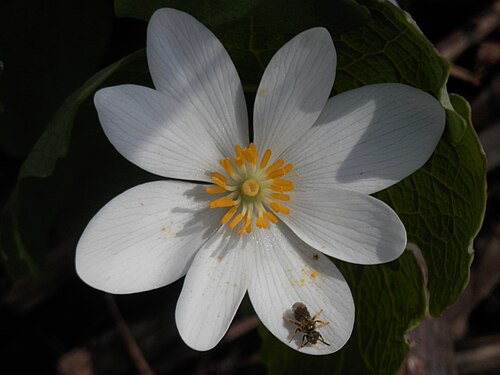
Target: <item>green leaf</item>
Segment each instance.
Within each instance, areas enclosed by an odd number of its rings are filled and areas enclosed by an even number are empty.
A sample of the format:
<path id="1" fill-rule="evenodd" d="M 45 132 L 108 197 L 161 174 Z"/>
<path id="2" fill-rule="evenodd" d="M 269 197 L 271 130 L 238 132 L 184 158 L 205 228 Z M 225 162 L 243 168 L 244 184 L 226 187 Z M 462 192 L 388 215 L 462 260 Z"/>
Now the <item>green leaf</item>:
<path id="1" fill-rule="evenodd" d="M 405 252 L 397 261 L 379 266 L 365 266 L 336 262 L 349 284 L 354 296 L 356 308 L 356 321 L 351 339 L 341 351 L 328 356 L 313 356 L 302 354 L 284 345 L 262 326 L 260 330 L 263 341 L 263 355 L 271 374 L 379 374 L 384 375 L 397 373 L 408 349 L 403 334 L 425 315 L 425 297 L 422 277 L 417 263 L 411 252 Z"/>
<path id="2" fill-rule="evenodd" d="M 486 198 L 486 184 L 485 180 L 486 166 L 485 157 L 471 123 L 469 104 L 461 96 L 451 94 L 450 98 L 452 105 L 468 123 L 460 142 L 444 137 L 438 145 L 433 156 L 421 169 L 398 184 L 376 195 L 393 206 L 405 225 L 408 233 L 408 240 L 418 245 L 427 264 L 428 276 L 428 289 L 430 294 L 429 309 L 431 314 L 437 316 L 456 299 L 468 282 L 470 264 L 473 258 L 472 243 L 480 228 L 484 214 Z"/>

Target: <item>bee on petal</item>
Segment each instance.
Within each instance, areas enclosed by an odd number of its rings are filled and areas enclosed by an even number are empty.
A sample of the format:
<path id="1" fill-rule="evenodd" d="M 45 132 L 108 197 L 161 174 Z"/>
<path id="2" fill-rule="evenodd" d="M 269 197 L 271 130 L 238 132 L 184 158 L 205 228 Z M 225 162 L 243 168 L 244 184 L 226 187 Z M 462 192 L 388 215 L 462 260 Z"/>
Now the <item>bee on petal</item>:
<path id="1" fill-rule="evenodd" d="M 322 312 L 321 310 L 311 317 L 311 316 L 305 304 L 301 302 L 297 302 L 292 305 L 292 309 L 295 319 L 289 319 L 283 316 L 283 319 L 293 324 L 297 327 L 294 332 L 289 342 L 293 340 L 297 333 L 302 332 L 303 335 L 299 349 L 304 347 L 309 343 L 314 345 L 319 341 L 328 346 L 331 345 L 325 342 L 321 334 L 316 330 L 318 326 L 330 324 L 328 321 L 320 320 L 317 319 Z"/>

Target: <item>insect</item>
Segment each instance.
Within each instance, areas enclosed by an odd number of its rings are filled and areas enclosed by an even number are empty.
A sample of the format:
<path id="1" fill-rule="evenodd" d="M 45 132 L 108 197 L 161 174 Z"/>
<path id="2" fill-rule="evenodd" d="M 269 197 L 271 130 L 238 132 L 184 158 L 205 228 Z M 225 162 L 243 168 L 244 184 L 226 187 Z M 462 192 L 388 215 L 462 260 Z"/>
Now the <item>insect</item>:
<path id="1" fill-rule="evenodd" d="M 292 305 L 292 309 L 295 320 L 283 317 L 283 319 L 297 326 L 289 342 L 292 341 L 297 333 L 302 332 L 303 335 L 299 349 L 304 347 L 309 343 L 314 345 L 319 341 L 328 346 L 331 345 L 325 342 L 321 334 L 316 330 L 317 324 L 322 325 L 326 325 L 330 322 L 317 319 L 322 312 L 321 310 L 313 316 L 311 316 L 305 304 L 301 302 L 297 302 Z"/>

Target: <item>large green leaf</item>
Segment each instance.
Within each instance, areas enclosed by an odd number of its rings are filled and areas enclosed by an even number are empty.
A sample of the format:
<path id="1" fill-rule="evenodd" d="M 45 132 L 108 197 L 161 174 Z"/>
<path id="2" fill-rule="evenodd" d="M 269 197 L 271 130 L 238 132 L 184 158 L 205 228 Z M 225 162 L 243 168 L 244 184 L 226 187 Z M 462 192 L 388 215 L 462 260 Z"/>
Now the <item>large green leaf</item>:
<path id="1" fill-rule="evenodd" d="M 452 105 L 468 123 L 459 143 L 445 137 L 438 145 L 432 158 L 418 171 L 398 184 L 378 194 L 378 197 L 391 204 L 398 213 L 407 229 L 409 241 L 418 245 L 426 262 L 428 275 L 428 289 L 430 293 L 429 309 L 431 314 L 437 315 L 453 302 L 465 287 L 468 281 L 470 264 L 473 258 L 472 242 L 480 227 L 484 214 L 486 195 L 485 175 L 486 171 L 485 157 L 470 121 L 470 108 L 466 100 L 457 95 L 450 95 Z"/>

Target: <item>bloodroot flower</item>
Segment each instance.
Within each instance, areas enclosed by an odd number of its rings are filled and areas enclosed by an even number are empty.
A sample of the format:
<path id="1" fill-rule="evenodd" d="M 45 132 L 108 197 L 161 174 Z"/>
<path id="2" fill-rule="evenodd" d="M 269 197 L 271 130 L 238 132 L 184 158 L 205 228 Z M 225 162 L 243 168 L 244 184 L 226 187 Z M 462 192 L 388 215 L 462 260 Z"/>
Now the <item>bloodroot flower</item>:
<path id="1" fill-rule="evenodd" d="M 393 185 L 422 166 L 431 155 L 444 129 L 444 111 L 437 101 L 427 93 L 402 84 L 376 84 L 349 91 L 328 99 L 335 77 L 336 53 L 330 35 L 325 28 L 315 28 L 302 32 L 283 46 L 271 59 L 258 88 L 254 108 L 253 143 L 249 138 L 247 111 L 241 83 L 230 57 L 217 38 L 193 17 L 172 9 L 162 9 L 153 14 L 148 28 L 147 57 L 155 89 L 133 85 L 104 88 L 95 94 L 95 103 L 104 131 L 115 148 L 132 163 L 154 174 L 174 179 L 147 183 L 127 190 L 105 205 L 88 224 L 77 246 L 76 267 L 80 278 L 93 287 L 115 294 L 136 293 L 164 286 L 186 276 L 176 309 L 176 323 L 182 339 L 195 350 L 211 350 L 224 336 L 246 291 L 261 322 L 283 343 L 308 354 L 327 354 L 340 350 L 352 333 L 355 309 L 350 288 L 328 256 L 358 264 L 378 264 L 395 260 L 405 249 L 407 232 L 392 208 L 368 195 Z M 295 314 L 291 306 L 306 306 L 308 314 Z M 297 316 L 317 321 L 310 327 L 297 320 Z"/>

